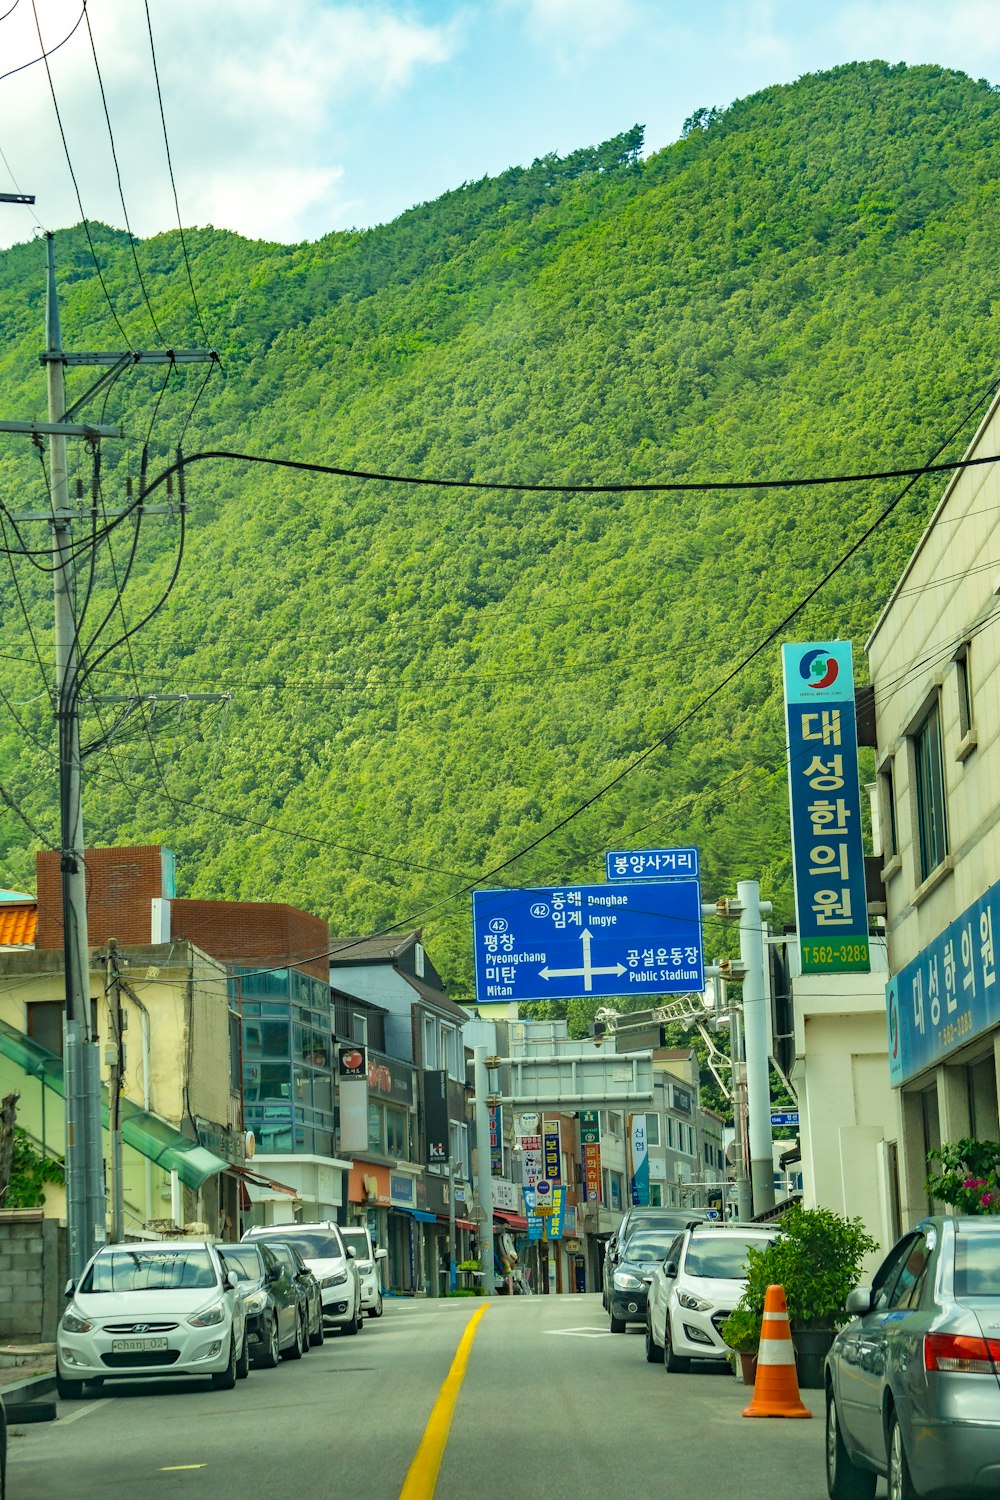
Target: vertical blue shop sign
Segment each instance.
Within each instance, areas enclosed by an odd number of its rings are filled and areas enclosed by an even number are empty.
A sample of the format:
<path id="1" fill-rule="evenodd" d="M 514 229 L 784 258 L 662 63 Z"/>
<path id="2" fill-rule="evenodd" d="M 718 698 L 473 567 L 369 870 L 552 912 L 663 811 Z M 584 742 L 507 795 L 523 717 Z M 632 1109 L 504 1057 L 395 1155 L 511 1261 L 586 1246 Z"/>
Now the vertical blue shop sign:
<path id="1" fill-rule="evenodd" d="M 1000 986 L 998 982 L 993 934 L 1000 926 L 1000 881 L 961 914 L 890 981 L 886 989 L 890 1082 L 896 1087 L 945 1058 L 952 1051 L 1000 1025 Z"/>
<path id="2" fill-rule="evenodd" d="M 797 927 L 803 973 L 869 972 L 870 964 L 851 642 L 786 643 L 782 648 L 789 772 L 789 789 Z"/>

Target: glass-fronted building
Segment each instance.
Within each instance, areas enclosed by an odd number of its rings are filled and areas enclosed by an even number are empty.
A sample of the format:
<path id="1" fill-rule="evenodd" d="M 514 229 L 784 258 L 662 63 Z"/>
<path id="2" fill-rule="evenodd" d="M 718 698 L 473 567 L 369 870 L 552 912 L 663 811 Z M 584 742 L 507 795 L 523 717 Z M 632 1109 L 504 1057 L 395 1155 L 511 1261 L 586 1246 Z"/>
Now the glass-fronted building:
<path id="1" fill-rule="evenodd" d="M 263 972 L 232 967 L 230 983 L 230 1001 L 240 1013 L 245 1125 L 254 1133 L 259 1151 L 268 1155 L 290 1153 L 334 1157 L 334 1109 L 331 1046 L 331 997 L 329 985 L 296 969 L 284 968 Z"/>

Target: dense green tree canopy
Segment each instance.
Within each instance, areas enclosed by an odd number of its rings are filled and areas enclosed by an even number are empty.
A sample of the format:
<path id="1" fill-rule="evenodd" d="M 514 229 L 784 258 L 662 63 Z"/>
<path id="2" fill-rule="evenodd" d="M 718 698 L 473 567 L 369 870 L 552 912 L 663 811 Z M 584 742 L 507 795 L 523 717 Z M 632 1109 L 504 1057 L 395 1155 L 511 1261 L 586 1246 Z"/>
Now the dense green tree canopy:
<path id="1" fill-rule="evenodd" d="M 162 841 L 177 850 L 181 894 L 290 901 L 324 915 L 338 934 L 422 923 L 433 958 L 460 998 L 470 989 L 469 881 L 526 884 L 600 879 L 605 848 L 662 842 L 700 845 L 706 895 L 723 895 L 748 874 L 789 918 L 790 880 L 778 645 L 768 646 L 705 707 L 687 715 L 815 584 L 896 493 L 892 484 L 736 494 L 569 494 L 398 486 L 212 460 L 188 469 L 186 544 L 179 578 L 159 616 L 96 668 L 87 687 L 85 739 L 117 721 L 110 694 L 230 692 L 228 704 L 168 703 L 125 717 L 107 749 L 88 758 L 85 819 L 91 842 Z M 149 474 L 169 463 L 175 443 L 424 476 L 572 484 L 853 472 L 924 461 L 950 432 L 959 453 L 995 368 L 1000 99 L 989 85 L 940 68 L 854 64 L 693 116 L 680 142 L 641 161 L 639 127 L 605 144 L 464 186 L 381 227 L 294 246 L 254 243 L 207 227 L 185 235 L 201 330 L 177 233 L 135 245 L 162 335 L 180 348 L 214 344 L 223 361 L 196 404 L 204 370 L 126 370 L 88 403 L 88 416 L 123 421 L 128 440 L 103 443 L 102 501 L 120 510 L 150 433 Z M 42 836 L 56 836 L 54 734 L 22 600 L 44 664 L 51 664 L 50 577 L 24 558 L 4 578 L 0 783 Z M 66 345 L 79 348 L 158 347 L 125 234 L 91 226 L 114 323 L 82 229 L 56 236 Z M 857 653 L 942 487 L 925 480 L 798 617 L 786 638 L 852 637 Z M 43 416 L 44 253 L 37 241 L 0 254 L 0 385 L 4 417 Z M 136 625 L 169 580 L 179 542 L 176 518 L 144 517 L 124 599 L 124 620 Z M 44 505 L 47 465 L 25 438 L 0 439 L 0 496 L 15 514 Z M 93 579 L 83 639 L 110 613 L 108 635 L 122 631 L 113 588 L 129 567 L 133 526 L 122 524 Z M 0 808 L 0 881 L 30 887 L 36 838 L 13 812 Z M 71 455 L 88 525 L 93 470 L 84 445 Z M 94 372 L 70 371 L 71 398 L 81 395 Z M 30 522 L 21 533 L 41 549 L 47 530 Z M 647 752 L 604 796 L 593 795 Z"/>

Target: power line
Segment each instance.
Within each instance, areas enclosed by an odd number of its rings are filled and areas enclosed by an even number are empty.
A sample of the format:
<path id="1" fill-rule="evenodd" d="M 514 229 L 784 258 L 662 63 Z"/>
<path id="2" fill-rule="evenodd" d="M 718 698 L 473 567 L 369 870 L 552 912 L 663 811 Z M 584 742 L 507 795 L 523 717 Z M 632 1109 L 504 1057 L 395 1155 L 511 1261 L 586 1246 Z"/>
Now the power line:
<path id="1" fill-rule="evenodd" d="M 135 238 L 132 232 L 127 209 L 115 141 L 105 91 L 104 84 L 89 16 L 85 11 L 86 23 L 91 52 L 97 77 L 103 110 L 106 123 L 125 226 L 129 239 L 129 243 L 136 272 L 144 300 L 156 337 L 161 344 L 167 343 L 157 321 L 149 296 L 138 257 Z"/>
<path id="2" fill-rule="evenodd" d="M 345 478 L 405 486 L 500 492 L 579 494 L 656 493 L 715 493 L 827 487 L 897 479 L 914 480 L 932 475 L 958 472 L 1000 462 L 1000 454 L 878 471 L 805 477 L 795 476 L 763 480 L 686 481 L 661 481 L 649 483 L 543 484 L 518 481 L 505 482 L 470 480 L 358 470 L 311 461 L 298 460 L 227 450 L 209 450 L 185 455 L 158 475 L 145 492 L 151 493 L 182 467 L 210 460 L 240 462 Z M 911 486 L 907 486 L 894 504 L 899 502 Z M 947 442 L 936 451 L 942 452 Z"/>
<path id="3" fill-rule="evenodd" d="M 178 224 L 182 253 L 186 269 L 193 304 L 197 320 L 203 336 L 208 343 L 208 336 L 202 316 L 194 284 L 193 276 L 184 233 L 174 172 L 172 162 L 154 38 L 148 0 L 144 0 L 151 55 L 165 150 Z"/>
<path id="4" fill-rule="evenodd" d="M 110 296 L 95 249 L 89 223 L 83 207 L 81 194 L 72 161 L 58 103 L 48 59 L 49 54 L 44 51 L 40 60 L 44 62 L 51 97 L 66 161 L 74 189 L 91 256 L 103 294 L 122 339 L 133 353 L 134 348 L 124 329 Z M 40 44 L 44 48 L 37 8 L 37 0 L 30 0 Z M 85 0 L 77 26 L 87 13 Z"/>
<path id="5" fill-rule="evenodd" d="M 0 74 L 0 82 L 7 78 L 36 65 L 40 62 L 44 62 L 68 42 L 76 32 L 85 16 L 88 0 L 84 0 L 80 15 L 67 35 L 56 45 L 46 50 L 41 35 L 39 28 L 38 32 L 40 45 L 43 49 L 40 55 L 18 66 Z M 0 20 L 5 19 L 16 7 L 20 0 L 16 1 Z M 36 28 L 38 27 L 38 18 L 35 12 Z"/>

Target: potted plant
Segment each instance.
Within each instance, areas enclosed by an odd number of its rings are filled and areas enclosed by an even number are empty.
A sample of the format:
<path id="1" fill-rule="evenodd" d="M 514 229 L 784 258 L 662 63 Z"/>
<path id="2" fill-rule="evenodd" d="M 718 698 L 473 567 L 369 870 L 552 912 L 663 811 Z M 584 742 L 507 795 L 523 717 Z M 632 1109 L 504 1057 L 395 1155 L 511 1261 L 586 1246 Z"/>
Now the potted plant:
<path id="1" fill-rule="evenodd" d="M 747 1250 L 748 1280 L 739 1307 L 761 1322 L 767 1286 L 777 1284 L 784 1288 L 795 1349 L 799 1383 L 804 1388 L 822 1388 L 824 1360 L 838 1328 L 847 1321 L 846 1298 L 859 1281 L 865 1256 L 878 1250 L 878 1243 L 868 1234 L 860 1217 L 850 1219 L 824 1208 L 806 1209 L 796 1203 L 784 1212 L 776 1224 L 780 1231 L 773 1244 L 762 1250 Z"/>
<path id="2" fill-rule="evenodd" d="M 737 1354 L 744 1385 L 754 1385 L 757 1353 L 762 1322 L 741 1304 L 721 1324 L 719 1330 L 724 1342 Z"/>
<path id="3" fill-rule="evenodd" d="M 928 1152 L 928 1167 L 938 1161 L 942 1171 L 928 1175 L 926 1186 L 928 1193 L 935 1199 L 953 1206 L 960 1215 L 1000 1215 L 1000 1142 L 965 1138 Z"/>

